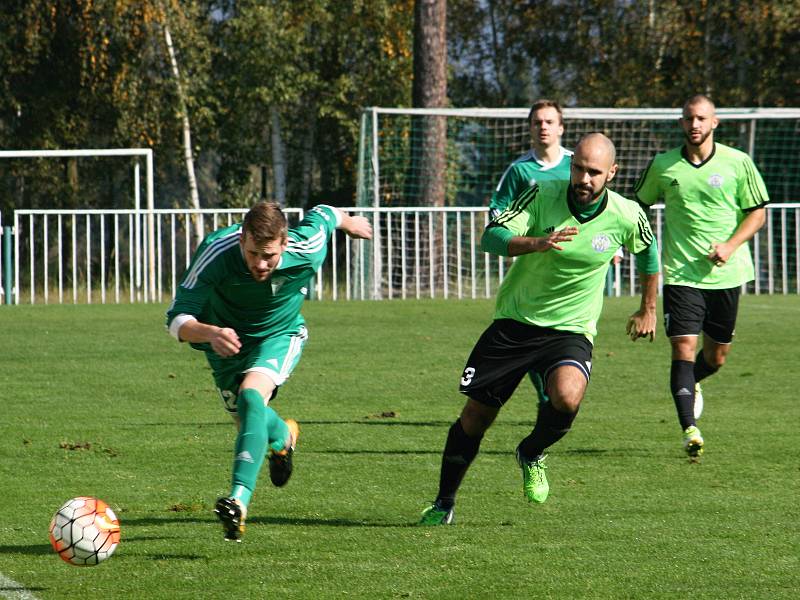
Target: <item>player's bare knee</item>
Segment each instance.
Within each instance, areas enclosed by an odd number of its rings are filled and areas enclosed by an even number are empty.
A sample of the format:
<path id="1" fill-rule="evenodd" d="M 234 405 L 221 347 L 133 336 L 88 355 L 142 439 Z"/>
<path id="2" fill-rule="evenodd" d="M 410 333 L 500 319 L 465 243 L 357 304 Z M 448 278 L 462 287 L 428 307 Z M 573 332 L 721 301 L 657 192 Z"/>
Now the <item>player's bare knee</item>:
<path id="1" fill-rule="evenodd" d="M 550 397 L 551 402 L 554 408 L 560 412 L 565 413 L 574 413 L 578 411 L 583 397 L 583 393 L 576 393 L 576 389 L 563 394 L 558 392 L 553 393 Z"/>

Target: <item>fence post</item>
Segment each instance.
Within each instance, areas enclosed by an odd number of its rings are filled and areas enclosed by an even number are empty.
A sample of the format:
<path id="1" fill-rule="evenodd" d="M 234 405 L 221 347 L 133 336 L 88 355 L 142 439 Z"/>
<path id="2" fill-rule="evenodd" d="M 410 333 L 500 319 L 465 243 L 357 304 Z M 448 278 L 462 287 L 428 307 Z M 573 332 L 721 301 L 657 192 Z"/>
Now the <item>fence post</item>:
<path id="1" fill-rule="evenodd" d="M 3 255 L 3 279 L 4 301 L 6 305 L 12 304 L 12 259 L 11 245 L 12 239 L 12 227 L 8 226 L 4 226 L 2 230 Z"/>

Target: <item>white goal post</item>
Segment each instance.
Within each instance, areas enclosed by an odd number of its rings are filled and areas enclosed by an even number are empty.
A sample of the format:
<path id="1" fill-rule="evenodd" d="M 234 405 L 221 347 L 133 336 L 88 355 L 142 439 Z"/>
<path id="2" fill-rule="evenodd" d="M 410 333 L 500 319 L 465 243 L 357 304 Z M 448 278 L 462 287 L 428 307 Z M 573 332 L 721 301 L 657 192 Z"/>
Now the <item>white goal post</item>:
<path id="1" fill-rule="evenodd" d="M 155 298 L 156 282 L 156 269 L 154 253 L 155 242 L 154 237 L 154 165 L 152 148 L 125 148 L 121 149 L 84 149 L 62 150 L 0 150 L 0 159 L 27 158 L 104 157 L 145 157 L 145 175 L 146 213 L 142 211 L 141 200 L 140 165 L 138 159 L 134 164 L 134 209 L 136 217 L 134 221 L 134 244 L 135 284 L 137 291 L 143 290 L 145 302 Z M 18 237 L 15 231 L 14 302 L 19 305 L 20 274 Z M 143 282 L 145 257 L 147 261 L 147 283 Z M 146 214 L 147 224 L 143 232 L 141 215 Z M 20 226 L 15 221 L 15 230 Z M 6 289 L 5 294 L 12 293 Z"/>

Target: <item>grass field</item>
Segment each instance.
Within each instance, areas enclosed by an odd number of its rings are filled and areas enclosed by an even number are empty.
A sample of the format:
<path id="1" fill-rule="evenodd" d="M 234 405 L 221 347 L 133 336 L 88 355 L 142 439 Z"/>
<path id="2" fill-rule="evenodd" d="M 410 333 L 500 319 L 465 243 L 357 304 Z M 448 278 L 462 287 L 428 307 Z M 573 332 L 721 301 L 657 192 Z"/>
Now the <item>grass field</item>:
<path id="1" fill-rule="evenodd" d="M 294 476 L 286 488 L 274 489 L 264 475 L 252 503 L 244 544 L 225 543 L 211 509 L 216 498 L 228 491 L 234 429 L 221 408 L 202 354 L 176 343 L 163 329 L 164 306 L 0 306 L 1 351 L 0 485 L 5 503 L 0 513 L 0 597 L 91 598 L 796 598 L 800 587 L 800 403 L 798 297 L 743 297 L 736 342 L 727 367 L 704 385 L 707 406 L 700 424 L 708 446 L 701 465 L 687 463 L 668 387 L 669 354 L 666 340 L 632 343 L 623 335 L 626 316 L 636 307 L 633 298 L 608 300 L 595 348 L 593 380 L 572 432 L 549 452 L 550 499 L 542 507 L 526 505 L 512 449 L 530 429 L 535 411 L 530 385 L 525 381 L 487 436 L 460 493 L 454 527 L 418 528 L 419 513 L 435 495 L 442 444 L 462 404 L 456 384 L 470 348 L 491 317 L 492 302 L 306 303 L 311 337 L 299 366 L 273 406 L 284 416 L 298 419 L 302 429 Z M 110 503 L 122 521 L 122 542 L 115 555 L 101 566 L 83 569 L 66 565 L 49 549 L 48 522 L 60 503 L 76 495 L 96 495 Z M 27 596 L 12 588 L 15 581 L 29 590 Z"/>

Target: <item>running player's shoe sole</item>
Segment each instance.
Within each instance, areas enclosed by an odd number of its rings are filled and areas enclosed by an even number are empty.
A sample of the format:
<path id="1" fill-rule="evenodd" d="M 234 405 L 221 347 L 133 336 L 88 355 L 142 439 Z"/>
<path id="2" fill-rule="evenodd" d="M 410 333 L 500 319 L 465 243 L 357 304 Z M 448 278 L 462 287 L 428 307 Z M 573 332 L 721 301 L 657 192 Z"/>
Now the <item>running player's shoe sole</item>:
<path id="1" fill-rule="evenodd" d="M 695 420 L 699 419 L 702 414 L 704 406 L 704 401 L 702 389 L 699 382 L 695 384 L 695 397 L 693 411 Z"/>
<path id="2" fill-rule="evenodd" d="M 235 498 L 223 497 L 217 500 L 214 511 L 217 516 L 223 525 L 224 531 L 224 539 L 227 541 L 241 542 L 241 538 L 244 532 L 246 509 Z"/>
<path id="3" fill-rule="evenodd" d="M 283 487 L 289 480 L 292 474 L 293 468 L 293 464 L 292 459 L 299 435 L 299 425 L 294 419 L 286 419 L 286 424 L 289 429 L 290 439 L 288 447 L 281 451 L 277 452 L 270 448 L 268 459 L 270 481 L 277 487 Z"/>

